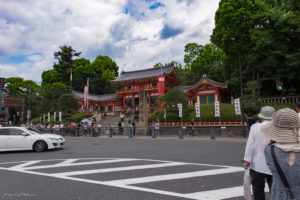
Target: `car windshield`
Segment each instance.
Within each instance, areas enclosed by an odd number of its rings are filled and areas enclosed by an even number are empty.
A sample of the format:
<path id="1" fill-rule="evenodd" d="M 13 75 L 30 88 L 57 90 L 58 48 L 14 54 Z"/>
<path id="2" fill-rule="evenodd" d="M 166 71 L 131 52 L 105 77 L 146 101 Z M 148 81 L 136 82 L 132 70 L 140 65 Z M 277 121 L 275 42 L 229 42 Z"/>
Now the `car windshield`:
<path id="1" fill-rule="evenodd" d="M 39 131 L 39 130 L 31 128 L 27 128 L 28 131 L 33 134 L 41 134 L 43 133 Z"/>

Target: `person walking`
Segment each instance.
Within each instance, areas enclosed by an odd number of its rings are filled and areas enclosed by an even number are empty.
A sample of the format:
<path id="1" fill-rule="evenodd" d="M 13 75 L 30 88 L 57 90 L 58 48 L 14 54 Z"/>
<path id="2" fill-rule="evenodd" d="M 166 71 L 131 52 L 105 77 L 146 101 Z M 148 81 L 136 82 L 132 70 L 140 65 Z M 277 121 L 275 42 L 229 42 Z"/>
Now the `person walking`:
<path id="1" fill-rule="evenodd" d="M 132 125 L 133 135 L 134 137 L 136 134 L 136 121 L 134 118 L 133 121 L 131 125 Z"/>
<path id="2" fill-rule="evenodd" d="M 253 192 L 254 200 L 265 200 L 265 190 L 264 192 L 265 184 L 266 179 L 270 190 L 271 190 L 272 180 L 272 174 L 266 163 L 264 152 L 264 148 L 270 143 L 270 140 L 260 132 L 260 128 L 264 125 L 269 123 L 272 118 L 272 115 L 275 111 L 274 107 L 266 106 L 261 109 L 261 110 L 258 116 L 262 122 L 262 123 L 253 124 L 250 130 L 249 137 L 246 146 L 244 158 L 244 162 L 243 167 L 246 169 L 250 168 L 251 183 Z"/>
<path id="3" fill-rule="evenodd" d="M 158 136 L 160 136 L 160 126 L 159 119 L 157 119 L 157 120 L 154 127 L 155 131 L 155 134 Z"/>
<path id="4" fill-rule="evenodd" d="M 124 126 L 122 121 L 120 120 L 118 124 L 119 132 L 122 137 L 124 130 Z"/>
<path id="5" fill-rule="evenodd" d="M 299 131 L 300 125 L 300 121 L 299 117 L 295 111 L 291 109 L 287 108 L 283 108 L 274 113 L 272 121 L 268 124 L 263 125 L 261 128 L 261 133 L 273 141 L 273 144 L 267 146 L 264 151 L 266 159 L 267 164 L 272 173 L 273 177 L 273 182 L 271 192 L 271 200 L 300 200 L 300 136 Z"/>

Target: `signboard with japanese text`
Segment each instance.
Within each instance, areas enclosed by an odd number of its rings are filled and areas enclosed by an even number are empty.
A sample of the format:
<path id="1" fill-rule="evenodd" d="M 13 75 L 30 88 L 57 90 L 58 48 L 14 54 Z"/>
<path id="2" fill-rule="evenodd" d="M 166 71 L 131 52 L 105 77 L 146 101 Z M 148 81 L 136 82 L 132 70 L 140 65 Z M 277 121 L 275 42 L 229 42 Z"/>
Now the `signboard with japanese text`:
<path id="1" fill-rule="evenodd" d="M 240 99 L 236 99 L 234 100 L 235 110 L 235 114 L 237 115 L 241 115 L 240 101 Z"/>
<path id="2" fill-rule="evenodd" d="M 215 117 L 220 117 L 220 108 L 219 101 L 215 101 Z"/>
<path id="3" fill-rule="evenodd" d="M 61 123 L 62 119 L 62 112 L 60 110 L 59 115 L 59 120 Z"/>
<path id="4" fill-rule="evenodd" d="M 196 117 L 200 117 L 200 107 L 199 103 L 195 103 L 195 105 Z"/>
<path id="5" fill-rule="evenodd" d="M 179 112 L 179 117 L 182 117 L 182 104 L 177 104 Z"/>

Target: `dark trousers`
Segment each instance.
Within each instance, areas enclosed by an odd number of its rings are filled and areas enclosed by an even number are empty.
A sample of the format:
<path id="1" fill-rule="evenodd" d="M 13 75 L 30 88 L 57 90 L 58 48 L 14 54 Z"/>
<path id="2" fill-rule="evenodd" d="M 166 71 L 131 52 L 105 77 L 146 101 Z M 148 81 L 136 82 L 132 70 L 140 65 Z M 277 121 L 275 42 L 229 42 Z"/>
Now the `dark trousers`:
<path id="1" fill-rule="evenodd" d="M 258 172 L 254 170 L 250 169 L 250 173 L 251 179 L 252 188 L 253 192 L 254 200 L 265 200 L 265 193 L 264 189 L 265 185 L 265 181 L 266 179 L 269 187 L 270 192 L 271 191 L 272 179 L 272 175 L 270 175 Z"/>

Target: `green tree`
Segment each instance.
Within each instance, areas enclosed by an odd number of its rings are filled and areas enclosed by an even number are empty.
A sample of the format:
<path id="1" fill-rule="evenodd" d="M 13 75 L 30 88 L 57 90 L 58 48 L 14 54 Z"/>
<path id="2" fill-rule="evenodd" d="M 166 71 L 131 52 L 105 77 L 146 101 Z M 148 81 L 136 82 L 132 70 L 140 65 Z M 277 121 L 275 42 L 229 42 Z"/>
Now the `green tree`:
<path id="1" fill-rule="evenodd" d="M 163 96 L 158 98 L 158 101 L 163 102 L 164 102 L 166 107 L 172 107 L 177 106 L 178 103 L 182 103 L 185 107 L 187 104 L 187 102 L 184 96 L 182 91 L 178 88 L 174 88 L 170 90 Z"/>
<path id="2" fill-rule="evenodd" d="M 223 71 L 223 67 L 222 65 L 224 57 L 224 55 L 223 51 L 213 44 L 200 45 L 195 43 L 188 43 L 185 47 L 185 53 L 184 57 L 185 67 L 190 70 L 187 76 L 189 76 L 190 84 L 196 83 L 196 82 L 200 80 L 203 74 L 205 74 L 212 79 L 222 82 L 224 81 Z"/>
<path id="3" fill-rule="evenodd" d="M 57 108 L 64 113 L 72 114 L 71 113 L 78 110 L 79 109 L 79 105 L 77 99 L 71 94 L 62 94 L 57 101 Z"/>
<path id="4" fill-rule="evenodd" d="M 23 78 L 17 77 L 11 77 L 5 79 L 6 87 L 11 93 L 19 95 L 23 95 L 28 94 L 26 95 L 34 94 L 39 91 L 40 86 L 33 81 L 31 80 L 24 80 Z"/>
<path id="5" fill-rule="evenodd" d="M 225 78 L 229 84 L 230 88 L 236 94 L 233 96 L 237 96 L 240 90 L 239 84 L 236 80 L 240 80 L 240 74 L 244 69 L 245 58 L 251 46 L 251 37 L 250 33 L 253 26 L 253 21 L 252 16 L 261 11 L 260 4 L 256 3 L 258 1 L 246 0 L 220 0 L 219 7 L 215 15 L 215 23 L 216 25 L 211 36 L 211 40 L 217 47 L 221 48 L 226 55 L 224 61 Z"/>

